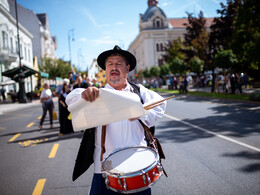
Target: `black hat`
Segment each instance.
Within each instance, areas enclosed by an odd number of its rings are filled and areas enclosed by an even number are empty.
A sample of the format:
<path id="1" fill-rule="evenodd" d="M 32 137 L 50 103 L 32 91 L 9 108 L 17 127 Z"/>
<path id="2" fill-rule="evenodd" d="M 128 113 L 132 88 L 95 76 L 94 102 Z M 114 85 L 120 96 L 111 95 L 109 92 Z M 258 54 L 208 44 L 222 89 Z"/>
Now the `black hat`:
<path id="1" fill-rule="evenodd" d="M 97 61 L 98 65 L 104 70 L 106 69 L 105 64 L 106 59 L 113 54 L 117 53 L 121 55 L 127 59 L 130 65 L 130 67 L 129 71 L 132 71 L 136 66 L 136 59 L 134 55 L 127 51 L 123 50 L 118 46 L 117 45 L 112 49 L 114 50 L 109 50 L 105 51 L 98 56 Z"/>

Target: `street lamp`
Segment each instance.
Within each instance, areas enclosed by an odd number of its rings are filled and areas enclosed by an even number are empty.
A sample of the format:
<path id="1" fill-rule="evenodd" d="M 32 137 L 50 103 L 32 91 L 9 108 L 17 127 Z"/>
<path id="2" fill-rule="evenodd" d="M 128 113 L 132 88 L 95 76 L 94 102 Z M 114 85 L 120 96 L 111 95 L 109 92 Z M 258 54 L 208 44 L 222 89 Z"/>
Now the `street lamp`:
<path id="1" fill-rule="evenodd" d="M 74 41 L 74 29 L 70 29 L 68 32 L 68 38 L 69 50 L 70 62 L 69 62 L 72 70 L 72 62 L 71 51 L 71 47 L 70 42 L 72 37 L 72 41 Z"/>
<path id="2" fill-rule="evenodd" d="M 19 72 L 19 77 L 18 75 L 19 81 L 19 92 L 18 96 L 19 100 L 19 103 L 27 103 L 27 98 L 25 93 L 24 78 L 25 76 L 23 72 L 21 60 L 22 58 L 20 54 L 20 44 L 19 31 L 18 18 L 17 5 L 17 1 L 15 0 L 15 4 L 16 20 L 17 32 L 18 48 L 19 64 L 20 69 Z"/>

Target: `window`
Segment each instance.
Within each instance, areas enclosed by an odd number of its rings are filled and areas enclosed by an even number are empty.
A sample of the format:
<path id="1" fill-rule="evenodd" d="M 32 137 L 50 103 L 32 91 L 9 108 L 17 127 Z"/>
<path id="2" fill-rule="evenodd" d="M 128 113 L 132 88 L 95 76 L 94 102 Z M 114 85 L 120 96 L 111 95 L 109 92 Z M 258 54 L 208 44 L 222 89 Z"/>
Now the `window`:
<path id="1" fill-rule="evenodd" d="M 28 49 L 28 61 L 31 62 L 30 49 Z"/>
<path id="2" fill-rule="evenodd" d="M 2 48 L 7 49 L 8 47 L 8 36 L 6 32 L 4 31 L 2 31 L 2 44 L 3 42 Z"/>
<path id="3" fill-rule="evenodd" d="M 153 20 L 153 27 L 156 28 L 162 28 L 163 26 L 163 20 L 161 18 L 157 17 Z"/>
<path id="4" fill-rule="evenodd" d="M 157 51 L 160 51 L 160 48 L 158 43 L 157 42 L 156 47 Z"/>
<path id="5" fill-rule="evenodd" d="M 24 58 L 26 62 L 27 60 L 27 51 L 25 45 L 24 47 Z"/>
<path id="6" fill-rule="evenodd" d="M 10 37 L 10 47 L 11 53 L 14 53 L 13 43 L 13 39 L 14 38 Z"/>
<path id="7" fill-rule="evenodd" d="M 18 48 L 19 50 L 18 45 L 18 41 L 15 42 L 16 47 L 16 51 L 17 55 L 19 51 Z"/>
<path id="8" fill-rule="evenodd" d="M 23 58 L 23 53 L 22 44 L 20 44 L 20 57 Z"/>

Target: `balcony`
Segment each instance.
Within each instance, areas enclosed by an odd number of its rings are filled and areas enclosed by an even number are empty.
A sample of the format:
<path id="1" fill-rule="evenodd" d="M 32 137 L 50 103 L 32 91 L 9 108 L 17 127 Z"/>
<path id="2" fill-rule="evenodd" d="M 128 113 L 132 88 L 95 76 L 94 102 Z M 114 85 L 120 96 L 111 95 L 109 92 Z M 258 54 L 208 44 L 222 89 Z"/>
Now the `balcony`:
<path id="1" fill-rule="evenodd" d="M 17 60 L 18 56 L 18 55 L 14 49 L 8 48 L 0 48 L 0 57 L 4 62 L 8 63 L 15 62 Z"/>

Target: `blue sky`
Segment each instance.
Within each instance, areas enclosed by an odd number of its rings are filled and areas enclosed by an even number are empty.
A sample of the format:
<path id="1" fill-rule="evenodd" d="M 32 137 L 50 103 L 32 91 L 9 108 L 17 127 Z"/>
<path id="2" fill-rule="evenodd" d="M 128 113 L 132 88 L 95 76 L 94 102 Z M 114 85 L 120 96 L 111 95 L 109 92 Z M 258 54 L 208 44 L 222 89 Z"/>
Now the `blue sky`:
<path id="1" fill-rule="evenodd" d="M 20 5 L 37 13 L 48 13 L 50 30 L 52 36 L 57 36 L 58 46 L 56 53 L 58 58 L 62 58 L 69 61 L 68 33 L 70 29 L 74 29 L 74 41 L 71 42 L 71 47 L 72 63 L 82 70 L 85 70 L 99 54 L 105 50 L 112 49 L 115 44 L 119 45 L 122 48 L 127 50 L 130 44 L 136 37 L 139 31 L 139 14 L 144 14 L 148 6 L 147 4 L 148 0 L 16 0 Z M 214 17 L 218 16 L 215 10 L 220 9 L 220 2 L 226 4 L 226 0 L 159 0 L 159 6 L 165 13 L 168 18 L 178 18 L 187 17 L 186 11 L 197 15 L 201 9 L 206 17 Z"/>

